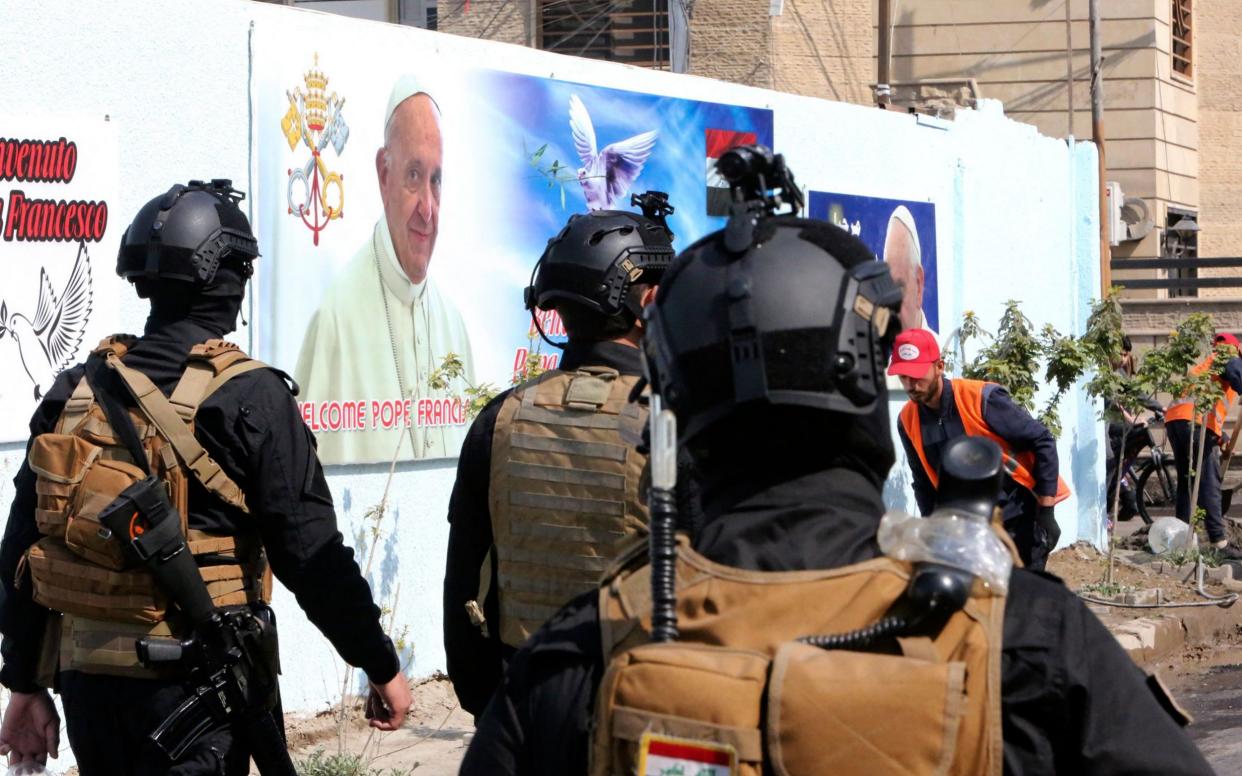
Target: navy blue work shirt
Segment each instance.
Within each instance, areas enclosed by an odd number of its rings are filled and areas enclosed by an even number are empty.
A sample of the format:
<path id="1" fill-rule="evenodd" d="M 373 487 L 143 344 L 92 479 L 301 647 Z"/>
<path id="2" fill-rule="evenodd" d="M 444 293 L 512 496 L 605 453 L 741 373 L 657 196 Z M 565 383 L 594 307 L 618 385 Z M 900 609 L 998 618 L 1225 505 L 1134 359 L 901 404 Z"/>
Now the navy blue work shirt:
<path id="1" fill-rule="evenodd" d="M 1035 462 L 1032 474 L 1035 480 L 1034 496 L 1056 496 L 1058 485 L 1059 462 L 1055 440 L 1047 428 L 1014 401 L 1005 388 L 997 384 L 990 384 L 984 388 L 982 414 L 985 423 L 992 432 L 1006 441 L 1014 452 L 1035 452 Z M 924 453 L 929 466 L 934 470 L 939 470 L 942 451 L 948 442 L 966 435 L 953 393 L 953 381 L 945 376 L 939 410 L 933 410 L 917 403 Z M 913 488 L 920 511 L 925 516 L 934 511 L 936 490 L 923 466 L 903 426 L 899 424 L 898 430 L 913 476 Z M 1016 517 L 1032 507 L 1027 489 L 1006 475 L 1000 507 L 1006 520 Z M 1242 359 L 1236 360 L 1242 369 Z"/>

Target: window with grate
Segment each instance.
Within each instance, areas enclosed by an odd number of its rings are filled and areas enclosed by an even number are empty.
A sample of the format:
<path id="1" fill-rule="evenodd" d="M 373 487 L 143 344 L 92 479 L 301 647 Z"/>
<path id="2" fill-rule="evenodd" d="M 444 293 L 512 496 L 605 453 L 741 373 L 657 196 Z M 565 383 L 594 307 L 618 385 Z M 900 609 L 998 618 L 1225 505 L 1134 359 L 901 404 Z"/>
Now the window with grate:
<path id="1" fill-rule="evenodd" d="M 1164 235 L 1163 253 L 1166 258 L 1191 259 L 1197 257 L 1197 236 L 1199 229 L 1195 212 L 1169 207 L 1167 213 L 1167 224 Z M 1175 268 L 1168 271 L 1169 279 L 1194 279 L 1198 277 L 1198 270 L 1194 268 Z M 1191 288 L 1172 288 L 1169 292 L 1169 297 L 1198 297 L 1198 290 Z"/>
<path id="2" fill-rule="evenodd" d="M 660 69 L 670 69 L 669 0 L 539 0 L 540 22 L 540 48 L 561 53 Z"/>
<path id="3" fill-rule="evenodd" d="M 1193 47 L 1192 0 L 1172 0 L 1172 57 L 1173 71 L 1187 78 L 1193 78 Z"/>
<path id="4" fill-rule="evenodd" d="M 397 7 L 398 16 L 397 22 L 404 25 L 419 27 L 431 30 L 437 30 L 437 0 L 398 0 Z"/>

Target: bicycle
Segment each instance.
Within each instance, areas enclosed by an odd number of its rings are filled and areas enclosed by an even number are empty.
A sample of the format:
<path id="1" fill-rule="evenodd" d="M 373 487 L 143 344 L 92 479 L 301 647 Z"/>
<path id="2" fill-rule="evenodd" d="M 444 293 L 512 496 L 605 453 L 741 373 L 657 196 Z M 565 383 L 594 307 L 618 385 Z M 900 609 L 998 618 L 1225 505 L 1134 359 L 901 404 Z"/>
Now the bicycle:
<path id="1" fill-rule="evenodd" d="M 1153 402 L 1147 405 L 1154 415 L 1151 423 L 1139 420 L 1131 424 L 1114 423 L 1109 425 L 1109 439 L 1110 449 L 1108 479 L 1108 509 L 1112 509 L 1117 474 L 1116 457 L 1121 446 L 1124 432 L 1125 449 L 1121 467 L 1118 520 L 1127 520 L 1139 515 L 1146 524 L 1151 524 L 1155 510 L 1170 508 L 1175 504 L 1177 488 L 1177 473 L 1173 458 L 1154 438 L 1152 424 L 1163 422 L 1163 410 Z"/>
<path id="2" fill-rule="evenodd" d="M 1176 501 L 1178 482 L 1177 469 L 1172 454 L 1164 449 L 1163 445 L 1157 443 L 1152 433 L 1151 424 L 1141 422 L 1130 431 L 1130 435 L 1137 438 L 1134 445 L 1127 444 L 1127 460 L 1124 466 L 1125 472 L 1131 476 L 1136 492 L 1137 512 L 1146 524 L 1152 524 L 1152 511 L 1174 508 Z M 1150 450 L 1149 456 L 1135 475 L 1133 464 L 1144 450 Z M 1153 410 L 1154 421 L 1163 423 L 1164 413 L 1160 410 Z"/>

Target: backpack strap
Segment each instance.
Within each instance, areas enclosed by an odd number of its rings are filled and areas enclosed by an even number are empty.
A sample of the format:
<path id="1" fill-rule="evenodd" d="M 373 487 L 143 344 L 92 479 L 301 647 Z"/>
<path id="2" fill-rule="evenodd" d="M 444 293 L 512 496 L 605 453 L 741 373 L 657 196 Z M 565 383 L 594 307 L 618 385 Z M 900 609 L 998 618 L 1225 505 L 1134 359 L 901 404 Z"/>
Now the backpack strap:
<path id="1" fill-rule="evenodd" d="M 70 433 L 84 421 L 92 405 L 97 401 L 88 380 L 83 376 L 76 385 L 70 397 L 66 402 L 56 426 L 57 433 Z M 123 356 L 137 339 L 134 335 L 116 334 L 103 339 L 92 349 L 91 354 L 106 357 L 108 353 L 114 353 L 118 356 Z"/>
<path id="2" fill-rule="evenodd" d="M 186 370 L 169 398 L 178 415 L 186 422 L 192 421 L 202 403 L 229 380 L 243 373 L 266 367 L 264 363 L 251 358 L 236 345 L 216 338 L 194 346 L 191 350 L 187 361 Z"/>
<path id="3" fill-rule="evenodd" d="M 107 364 L 117 372 L 141 408 L 160 432 L 171 444 L 182 462 L 206 489 L 234 507 L 248 513 L 244 495 L 240 488 L 208 454 L 193 434 L 190 426 L 173 405 L 145 374 L 127 366 L 114 354 L 108 354 Z"/>

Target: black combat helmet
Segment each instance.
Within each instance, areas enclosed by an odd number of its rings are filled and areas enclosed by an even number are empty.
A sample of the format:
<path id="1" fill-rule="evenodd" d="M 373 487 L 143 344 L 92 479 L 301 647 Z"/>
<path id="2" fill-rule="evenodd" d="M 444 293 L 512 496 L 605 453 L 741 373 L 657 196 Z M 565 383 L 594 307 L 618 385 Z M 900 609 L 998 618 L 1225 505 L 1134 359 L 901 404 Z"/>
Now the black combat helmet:
<path id="1" fill-rule="evenodd" d="M 631 291 L 636 284 L 657 284 L 674 258 L 673 235 L 664 219 L 675 211 L 662 192 L 649 192 L 632 197 L 632 203 L 642 208 L 643 214 L 614 210 L 599 210 L 572 216 L 559 234 L 550 240 L 532 272 L 532 282 L 524 292 L 527 309 L 553 310 L 567 302 L 605 318 L 628 316 L 631 323 L 642 316 L 640 299 Z"/>
<path id="2" fill-rule="evenodd" d="M 245 194 L 232 188 L 230 179 L 215 179 L 207 183 L 191 180 L 188 185 L 177 184 L 142 207 L 122 237 L 117 262 L 117 274 L 131 282 L 156 280 L 183 282 L 199 288 L 210 285 L 223 262 L 234 265 L 243 279 L 250 276 L 252 260 L 259 256 L 257 243 L 245 215 L 238 206 Z"/>
<path id="3" fill-rule="evenodd" d="M 868 415 L 880 409 L 886 397 L 884 372 L 893 340 L 900 327 L 897 314 L 903 295 L 886 268 L 857 238 L 826 222 L 795 217 L 802 198 L 781 157 L 760 146 L 736 149 L 723 157 L 717 167 L 731 183 L 734 201 L 728 227 L 696 242 L 680 255 L 663 280 L 655 302 L 646 311 L 645 353 L 650 380 L 678 419 L 679 436 L 684 442 L 742 408 L 763 404 L 805 408 L 849 415 Z"/>

